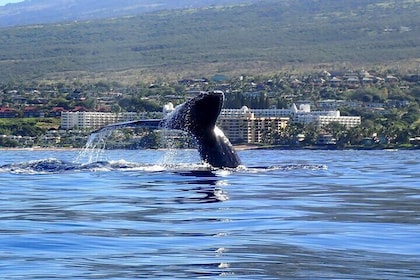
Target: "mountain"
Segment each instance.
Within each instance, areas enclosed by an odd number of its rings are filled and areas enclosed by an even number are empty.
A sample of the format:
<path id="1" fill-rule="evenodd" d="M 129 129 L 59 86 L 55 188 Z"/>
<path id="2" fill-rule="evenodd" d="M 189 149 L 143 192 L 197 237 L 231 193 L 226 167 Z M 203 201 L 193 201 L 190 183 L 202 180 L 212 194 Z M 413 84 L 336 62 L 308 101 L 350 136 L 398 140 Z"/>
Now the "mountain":
<path id="1" fill-rule="evenodd" d="M 154 11 L 205 7 L 219 5 L 233 4 L 243 2 L 255 2 L 256 0 L 178 0 L 116 0 L 27 0 L 19 3 L 10 4 L 0 7 L 0 27 L 61 22 L 97 19 L 113 17 L 130 16 Z"/>
<path id="2" fill-rule="evenodd" d="M 0 54 L 0 83 L 14 81 L 74 79 L 91 81 L 98 77 L 103 79 L 133 82 L 146 77 L 165 77 L 200 76 L 217 73 L 227 74 L 272 72 L 287 67 L 303 67 L 322 64 L 348 66 L 396 65 L 401 68 L 407 62 L 418 68 L 420 37 L 420 22 L 418 18 L 419 0 L 357 0 L 347 1 L 325 0 L 260 0 L 255 3 L 171 10 L 167 9 L 145 13 L 135 16 L 83 21 L 70 21 L 62 23 L 30 25 L 0 28 L 0 40 L 2 47 Z"/>

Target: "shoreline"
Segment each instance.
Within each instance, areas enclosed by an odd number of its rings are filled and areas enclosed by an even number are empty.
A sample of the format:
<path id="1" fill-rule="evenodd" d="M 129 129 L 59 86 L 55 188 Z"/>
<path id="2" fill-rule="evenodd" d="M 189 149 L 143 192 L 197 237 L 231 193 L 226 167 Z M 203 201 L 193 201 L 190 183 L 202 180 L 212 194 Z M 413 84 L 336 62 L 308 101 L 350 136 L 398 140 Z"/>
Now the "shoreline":
<path id="1" fill-rule="evenodd" d="M 269 145 L 247 144 L 242 144 L 238 145 L 232 145 L 237 151 L 256 150 L 416 150 L 420 149 L 420 145 L 392 145 L 370 146 L 364 146 L 358 145 L 341 147 L 324 145 L 300 146 L 276 145 Z M 79 151 L 84 149 L 84 147 L 77 148 L 71 147 L 0 147 L 0 151 Z M 113 148 L 108 150 L 114 150 Z M 145 150 L 148 150 L 146 147 Z M 154 150 L 156 149 L 149 149 Z"/>
<path id="2" fill-rule="evenodd" d="M 0 147 L 0 151 L 69 151 L 73 150 L 78 151 L 76 150 L 81 150 L 84 148 L 79 148 L 61 147 L 11 147 L 13 148 L 5 147 Z"/>
<path id="3" fill-rule="evenodd" d="M 277 145 L 240 145 L 234 146 L 238 151 L 245 150 L 333 150 L 391 150 L 416 150 L 420 149 L 419 145 L 390 145 L 368 146 L 357 145 L 349 146 L 343 146 L 345 147 L 337 146 L 321 145 L 299 146 Z"/>

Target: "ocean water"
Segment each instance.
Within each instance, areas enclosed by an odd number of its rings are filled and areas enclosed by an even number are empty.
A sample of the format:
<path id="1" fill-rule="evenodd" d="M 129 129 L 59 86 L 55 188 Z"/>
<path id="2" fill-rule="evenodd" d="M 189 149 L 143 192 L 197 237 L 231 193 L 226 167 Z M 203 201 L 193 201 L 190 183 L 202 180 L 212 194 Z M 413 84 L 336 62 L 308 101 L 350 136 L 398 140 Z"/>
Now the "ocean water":
<path id="1" fill-rule="evenodd" d="M 0 151 L 0 279 L 256 279 L 420 279 L 420 151 L 311 151 L 261 150 L 239 151 L 244 166 L 234 170 L 212 170 L 201 164 L 195 150 L 173 150 L 103 151 L 99 153 L 72 151 Z"/>

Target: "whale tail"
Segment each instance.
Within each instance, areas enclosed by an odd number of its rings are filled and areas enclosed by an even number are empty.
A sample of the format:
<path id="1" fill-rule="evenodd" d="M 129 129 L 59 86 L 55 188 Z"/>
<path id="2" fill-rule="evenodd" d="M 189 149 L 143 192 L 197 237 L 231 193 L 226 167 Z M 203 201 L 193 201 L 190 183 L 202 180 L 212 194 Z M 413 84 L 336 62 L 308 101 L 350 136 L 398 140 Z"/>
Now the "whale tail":
<path id="1" fill-rule="evenodd" d="M 228 138 L 224 135 L 223 131 L 216 126 L 217 120 L 222 108 L 224 100 L 224 94 L 220 91 L 214 91 L 210 92 L 202 92 L 197 96 L 182 104 L 177 107 L 174 112 L 162 121 L 163 127 L 171 129 L 178 129 L 189 132 L 197 141 L 198 150 L 202 160 L 214 167 L 223 167 L 236 168 L 240 163 L 240 159 Z"/>
<path id="2" fill-rule="evenodd" d="M 199 154 L 202 160 L 207 163 L 216 168 L 221 168 L 226 167 L 231 168 L 235 168 L 241 164 L 239 157 L 229 140 L 224 134 L 216 125 L 217 119 L 221 111 L 224 100 L 224 94 L 220 91 L 215 91 L 211 92 L 204 92 L 182 104 L 177 106 L 174 111 L 162 120 L 142 120 L 113 124 L 100 129 L 99 131 L 107 129 L 116 129 L 124 127 L 146 127 L 155 129 L 160 128 L 180 130 L 186 131 L 194 137 L 197 141 Z"/>

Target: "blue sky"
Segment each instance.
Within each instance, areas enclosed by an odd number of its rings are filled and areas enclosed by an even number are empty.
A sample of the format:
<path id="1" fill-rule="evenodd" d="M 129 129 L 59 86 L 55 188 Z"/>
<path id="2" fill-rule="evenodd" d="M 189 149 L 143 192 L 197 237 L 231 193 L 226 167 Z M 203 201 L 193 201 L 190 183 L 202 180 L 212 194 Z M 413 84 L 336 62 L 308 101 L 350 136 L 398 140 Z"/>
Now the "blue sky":
<path id="1" fill-rule="evenodd" d="M 12 3 L 22 2 L 25 0 L 0 0 L 0 6 L 7 5 L 5 4 Z"/>

